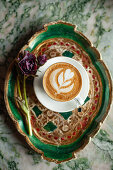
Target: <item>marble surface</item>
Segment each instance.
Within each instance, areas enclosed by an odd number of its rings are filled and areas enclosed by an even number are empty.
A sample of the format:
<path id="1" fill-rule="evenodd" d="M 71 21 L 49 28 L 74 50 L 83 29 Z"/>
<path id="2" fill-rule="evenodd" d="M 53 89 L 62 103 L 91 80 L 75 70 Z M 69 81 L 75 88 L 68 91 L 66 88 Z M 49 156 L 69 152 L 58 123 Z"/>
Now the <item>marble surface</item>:
<path id="1" fill-rule="evenodd" d="M 15 58 L 17 54 L 20 49 L 34 33 L 42 28 L 45 23 L 52 21 L 56 21 L 60 19 L 66 21 L 70 22 L 77 25 L 79 30 L 85 34 L 99 51 L 113 78 L 113 10 L 113 0 L 72 0 L 68 1 L 62 0 L 20 0 L 1 0 L 0 3 L 0 170 L 34 170 L 38 169 L 49 170 L 113 170 L 113 105 L 112 103 L 109 114 L 101 127 L 100 131 L 98 133 L 84 149 L 77 154 L 77 159 L 72 160 L 58 165 L 41 159 L 41 156 L 30 148 L 25 142 L 23 138 L 17 131 L 7 113 L 4 102 L 3 94 L 4 82 L 7 69 L 11 61 Z"/>

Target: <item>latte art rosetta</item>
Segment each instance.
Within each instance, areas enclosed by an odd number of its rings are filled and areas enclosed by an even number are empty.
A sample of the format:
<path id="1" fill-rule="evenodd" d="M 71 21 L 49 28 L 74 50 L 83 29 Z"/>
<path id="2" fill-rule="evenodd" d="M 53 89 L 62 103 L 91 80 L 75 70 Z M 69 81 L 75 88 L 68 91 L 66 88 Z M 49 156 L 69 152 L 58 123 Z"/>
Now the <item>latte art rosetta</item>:
<path id="1" fill-rule="evenodd" d="M 70 69 L 66 69 L 66 70 L 61 68 L 59 69 L 57 69 L 52 72 L 50 76 L 50 82 L 52 86 L 57 92 L 57 93 L 61 94 L 59 93 L 66 93 L 72 90 L 72 89 L 74 85 L 73 79 L 74 77 L 74 73 L 73 71 L 72 73 Z"/>
<path id="2" fill-rule="evenodd" d="M 43 82 L 44 88 L 48 95 L 52 98 L 59 101 L 68 101 L 75 97 L 79 92 L 81 88 L 82 83 L 81 76 L 78 70 L 72 65 L 68 63 L 58 63 L 54 64 L 48 68 L 44 76 Z"/>

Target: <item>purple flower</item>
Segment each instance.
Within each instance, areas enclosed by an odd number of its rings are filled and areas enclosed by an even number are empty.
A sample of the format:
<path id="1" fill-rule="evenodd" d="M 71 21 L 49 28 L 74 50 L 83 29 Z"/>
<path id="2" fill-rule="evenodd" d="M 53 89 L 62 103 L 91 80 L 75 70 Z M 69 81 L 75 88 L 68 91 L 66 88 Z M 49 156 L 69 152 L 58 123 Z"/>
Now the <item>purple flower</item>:
<path id="1" fill-rule="evenodd" d="M 24 53 L 20 53 L 20 54 L 17 60 L 18 60 L 18 64 L 20 69 L 22 72 L 23 73 L 26 75 L 32 75 L 36 74 L 37 68 L 37 64 L 35 55 L 32 54 L 28 51 L 24 51 Z"/>
<path id="2" fill-rule="evenodd" d="M 38 56 L 38 64 L 41 65 L 45 64 L 45 63 L 47 60 L 46 54 L 42 54 L 44 55 Z"/>

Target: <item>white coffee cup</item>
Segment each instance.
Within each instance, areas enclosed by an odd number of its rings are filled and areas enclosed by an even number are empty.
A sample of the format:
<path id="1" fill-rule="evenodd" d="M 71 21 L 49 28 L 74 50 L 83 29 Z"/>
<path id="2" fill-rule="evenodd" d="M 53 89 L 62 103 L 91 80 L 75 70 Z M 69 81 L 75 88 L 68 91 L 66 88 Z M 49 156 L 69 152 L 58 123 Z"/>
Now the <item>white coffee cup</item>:
<path id="1" fill-rule="evenodd" d="M 61 57 L 56 57 L 48 60 L 44 65 L 40 67 L 36 74 L 39 76 L 37 77 L 35 77 L 34 80 L 34 89 L 36 96 L 38 99 L 44 106 L 53 111 L 60 112 L 66 112 L 71 111 L 80 106 L 83 105 L 85 100 L 88 95 L 89 89 L 89 78 L 87 73 L 85 69 L 80 63 L 73 59 L 72 58 L 60 56 Z M 78 95 L 73 99 L 69 101 L 63 102 L 56 101 L 49 97 L 47 93 L 45 91 L 43 87 L 43 77 L 46 70 L 53 64 L 60 62 L 65 62 L 71 64 L 75 67 L 77 68 L 81 75 L 82 81 L 82 86 L 80 91 Z"/>
<path id="2" fill-rule="evenodd" d="M 83 103 L 83 101 L 81 97 L 77 97 L 81 89 L 82 85 L 82 79 L 80 73 L 77 68 L 72 65 L 72 64 L 64 62 L 57 62 L 59 63 L 52 64 L 45 72 L 43 78 L 43 86 L 45 91 L 48 95 L 50 97 L 54 100 L 61 102 L 66 102 L 71 100 L 74 99 L 77 105 L 82 105 Z"/>

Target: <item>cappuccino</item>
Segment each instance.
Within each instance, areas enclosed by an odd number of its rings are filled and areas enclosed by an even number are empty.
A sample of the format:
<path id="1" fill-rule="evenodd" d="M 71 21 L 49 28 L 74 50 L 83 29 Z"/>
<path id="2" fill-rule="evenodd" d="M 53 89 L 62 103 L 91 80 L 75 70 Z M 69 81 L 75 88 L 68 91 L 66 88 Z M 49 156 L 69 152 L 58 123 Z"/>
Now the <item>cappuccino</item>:
<path id="1" fill-rule="evenodd" d="M 78 70 L 72 65 L 68 63 L 62 62 L 58 62 L 60 63 L 56 63 L 50 66 L 46 71 L 43 78 L 43 86 L 45 91 L 48 95 L 49 96 L 53 99 L 57 101 L 64 102 L 69 101 L 76 97 L 80 91 L 82 86 L 82 79 L 80 74 Z"/>

